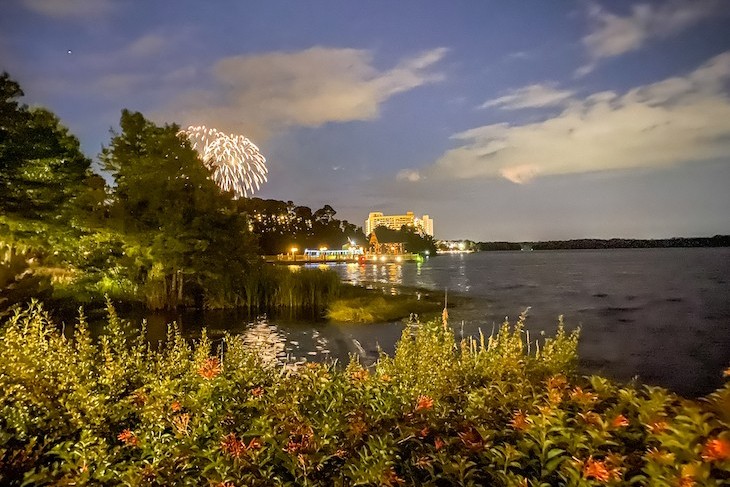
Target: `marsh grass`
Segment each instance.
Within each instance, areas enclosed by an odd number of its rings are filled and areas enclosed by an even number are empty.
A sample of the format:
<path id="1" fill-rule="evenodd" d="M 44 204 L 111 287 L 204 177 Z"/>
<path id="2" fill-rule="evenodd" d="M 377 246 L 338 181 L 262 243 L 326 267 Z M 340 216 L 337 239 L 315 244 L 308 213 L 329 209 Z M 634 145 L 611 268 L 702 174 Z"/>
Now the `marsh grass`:
<path id="1" fill-rule="evenodd" d="M 294 314 L 305 312 L 309 315 L 321 316 L 328 305 L 339 296 L 341 286 L 339 276 L 334 271 L 315 269 L 300 269 L 297 273 L 277 266 L 263 265 L 242 275 L 234 282 L 223 285 L 206 294 L 202 294 L 197 302 L 193 295 L 184 295 L 178 307 L 202 307 L 206 309 L 226 309 L 241 308 L 252 314 L 286 310 Z M 120 268 L 110 268 L 96 273 L 77 273 L 72 280 L 66 274 L 63 281 L 57 279 L 53 281 L 53 298 L 58 301 L 73 302 L 84 305 L 104 303 L 104 295 L 129 304 L 135 303 L 143 305 L 150 310 L 168 309 L 167 295 L 162 278 L 152 271 L 147 282 L 140 285 L 127 278 Z M 189 283 L 185 289 L 200 289 Z"/>
<path id="2" fill-rule="evenodd" d="M 299 269 L 295 271 L 277 266 L 263 266 L 259 271 L 243 276 L 243 290 L 241 298 L 241 304 L 250 311 L 262 311 L 279 309 L 304 310 L 315 312 L 322 312 L 339 294 L 341 286 L 339 277 L 334 271 L 315 269 Z"/>
<path id="3" fill-rule="evenodd" d="M 364 296 L 334 300 L 329 306 L 326 315 L 329 320 L 337 322 L 354 323 L 372 323 L 394 321 L 406 318 L 413 313 L 423 316 L 437 315 L 443 304 L 429 300 L 419 300 L 411 296 L 398 296 L 376 295 L 371 294 L 370 296 Z"/>

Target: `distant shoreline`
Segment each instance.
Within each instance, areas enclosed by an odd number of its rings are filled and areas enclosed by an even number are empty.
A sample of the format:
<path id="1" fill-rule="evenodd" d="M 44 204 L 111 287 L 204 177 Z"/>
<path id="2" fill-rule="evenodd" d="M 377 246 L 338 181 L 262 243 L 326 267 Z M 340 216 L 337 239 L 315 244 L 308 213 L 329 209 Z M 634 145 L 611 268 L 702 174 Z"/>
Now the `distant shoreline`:
<path id="1" fill-rule="evenodd" d="M 711 237 L 681 237 L 662 239 L 627 239 L 623 238 L 601 239 L 583 239 L 552 241 L 524 242 L 479 242 L 474 244 L 474 249 L 478 251 L 503 251 L 526 250 L 566 250 L 599 249 L 644 248 L 689 248 L 712 247 L 730 247 L 730 235 L 718 235 Z"/>

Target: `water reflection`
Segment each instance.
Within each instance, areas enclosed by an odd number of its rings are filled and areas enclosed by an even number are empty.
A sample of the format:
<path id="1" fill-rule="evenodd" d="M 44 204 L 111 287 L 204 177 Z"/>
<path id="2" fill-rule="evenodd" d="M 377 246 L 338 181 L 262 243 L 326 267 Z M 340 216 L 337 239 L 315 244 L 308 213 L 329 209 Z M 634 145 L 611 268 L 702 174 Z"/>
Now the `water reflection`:
<path id="1" fill-rule="evenodd" d="M 454 279 L 455 289 L 462 292 L 469 292 L 470 288 L 469 279 L 466 274 L 466 266 L 464 258 L 464 254 L 458 254 L 459 257 L 458 274 Z"/>
<path id="2" fill-rule="evenodd" d="M 283 321 L 271 321 L 265 318 L 260 318 L 256 322 L 248 324 L 242 332 L 245 343 L 260 353 L 267 363 L 283 365 L 300 365 L 310 360 L 323 361 L 338 357 L 334 357 L 331 350 L 332 346 L 330 339 L 317 327 L 307 323 L 291 323 Z"/>
<path id="3" fill-rule="evenodd" d="M 643 382 L 665 386 L 687 395 L 704 394 L 721 386 L 721 373 L 730 361 L 730 249 L 716 249 L 634 249 L 607 251 L 493 252 L 432 258 L 422 263 L 335 264 L 328 266 L 340 274 L 345 282 L 388 290 L 397 286 L 463 293 L 474 299 L 450 310 L 450 316 L 458 336 L 475 336 L 482 330 L 487 334 L 508 315 L 512 320 L 527 307 L 531 308 L 527 327 L 532 337 L 554 333 L 559 315 L 564 315 L 568 329 L 580 325 L 584 328 L 579 346 L 582 372 L 603 374 L 622 381 L 638 375 Z M 346 363 L 350 354 L 355 354 L 365 363 L 376 360 L 380 349 L 392 354 L 403 327 L 401 323 L 357 325 L 326 324 L 318 321 L 284 321 L 275 317 L 266 324 L 271 330 L 254 331 L 273 343 L 273 353 L 280 361 L 283 342 L 286 361 L 320 360 L 328 357 Z M 168 316 L 157 320 L 148 314 L 148 329 L 164 339 L 167 323 L 175 321 L 182 324 L 186 336 L 194 336 L 196 327 L 206 327 L 210 330 L 239 332 L 258 325 L 251 318 L 225 313 L 208 312 L 203 315 Z"/>
<path id="4" fill-rule="evenodd" d="M 432 260 L 428 259 L 424 262 L 414 262 L 398 263 L 394 262 L 358 264 L 329 264 L 328 268 L 338 273 L 344 282 L 368 288 L 379 287 L 392 294 L 398 294 L 401 286 L 439 290 L 443 289 L 442 284 L 435 281 L 440 269 Z M 459 277 L 455 282 L 447 284 L 449 288 L 467 292 L 471 291 L 472 283 L 468 277 L 468 262 L 462 261 L 459 270 Z"/>
<path id="5" fill-rule="evenodd" d="M 397 286 L 403 285 L 403 264 L 397 263 L 384 263 L 380 264 L 346 264 L 344 268 L 344 273 L 341 266 L 330 267 L 342 275 L 344 281 L 356 285 L 366 285 L 375 283 L 389 285 L 393 285 L 387 290 L 392 294 L 396 294 L 399 292 Z"/>
<path id="6" fill-rule="evenodd" d="M 267 321 L 262 319 L 250 325 L 241 333 L 245 345 L 258 353 L 265 363 L 283 365 L 288 361 L 287 346 L 286 337 L 274 326 Z"/>
<path id="7" fill-rule="evenodd" d="M 283 365 L 302 364 L 309 360 L 324 361 L 334 358 L 346 359 L 352 348 L 340 343 L 337 347 L 339 354 L 333 354 L 331 338 L 321 332 L 320 324 L 303 321 L 290 322 L 265 316 L 252 317 L 244 313 L 214 310 L 210 311 L 149 312 L 142 316 L 132 313 L 124 317 L 134 323 L 145 319 L 147 324 L 147 338 L 150 343 L 157 344 L 165 341 L 168 333 L 168 325 L 174 325 L 186 338 L 198 339 L 204 327 L 214 343 L 219 343 L 225 333 L 240 334 L 246 346 L 260 354 L 265 363 Z M 104 319 L 93 326 L 98 333 L 104 325 Z"/>

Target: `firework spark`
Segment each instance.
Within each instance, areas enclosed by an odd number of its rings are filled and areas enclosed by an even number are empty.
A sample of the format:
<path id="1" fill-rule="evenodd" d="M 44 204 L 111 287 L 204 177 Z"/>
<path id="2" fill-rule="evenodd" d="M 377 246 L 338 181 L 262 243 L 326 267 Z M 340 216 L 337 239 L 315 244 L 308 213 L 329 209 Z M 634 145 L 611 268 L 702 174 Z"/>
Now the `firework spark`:
<path id="1" fill-rule="evenodd" d="M 195 150 L 197 150 L 207 168 L 212 171 L 212 179 L 222 190 L 234 192 L 236 197 L 247 197 L 260 187 L 267 179 L 266 159 L 260 152 L 258 147 L 247 138 L 243 136 L 223 133 L 213 128 L 208 128 L 204 126 L 191 126 L 179 132 L 188 138 Z"/>

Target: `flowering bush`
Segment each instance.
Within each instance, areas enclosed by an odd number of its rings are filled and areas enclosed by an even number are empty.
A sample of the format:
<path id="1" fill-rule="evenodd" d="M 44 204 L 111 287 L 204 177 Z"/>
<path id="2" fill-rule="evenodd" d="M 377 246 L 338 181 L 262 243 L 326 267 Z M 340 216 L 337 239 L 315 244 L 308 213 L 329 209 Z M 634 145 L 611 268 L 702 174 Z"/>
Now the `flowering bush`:
<path id="1" fill-rule="evenodd" d="M 575 377 L 577 332 L 566 333 L 561 326 L 555 337 L 528 351 L 523 336 L 524 317 L 513 326 L 506 324 L 492 337 L 457 342 L 445 320 L 407 326 L 392 358 L 384 355 L 372 368 L 363 368 L 355 359 L 344 369 L 313 363 L 295 369 L 268 365 L 237 336 L 227 336 L 215 349 L 206 335 L 191 345 L 171 326 L 166 343 L 155 349 L 145 342 L 145 330 L 131 332 L 110 307 L 107 331 L 95 342 L 81 315 L 72 338 L 65 338 L 37 303 L 9 318 L 0 333 L 0 485 L 208 485 L 229 487 L 259 485 L 482 485 L 515 486 L 570 485 L 726 485 L 730 480 L 730 389 L 728 385 L 701 401 L 688 401 L 660 388 L 626 388 L 599 377 Z"/>

